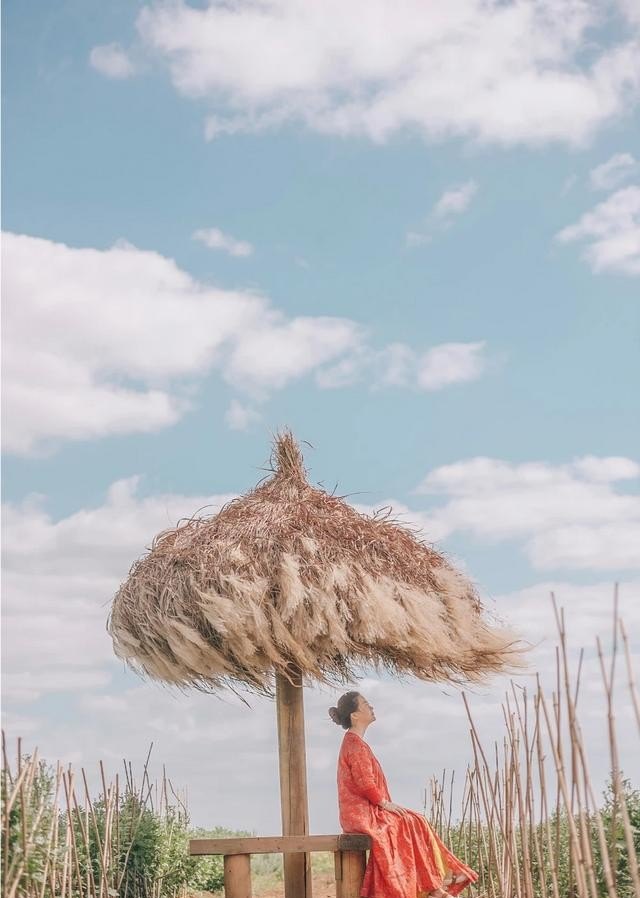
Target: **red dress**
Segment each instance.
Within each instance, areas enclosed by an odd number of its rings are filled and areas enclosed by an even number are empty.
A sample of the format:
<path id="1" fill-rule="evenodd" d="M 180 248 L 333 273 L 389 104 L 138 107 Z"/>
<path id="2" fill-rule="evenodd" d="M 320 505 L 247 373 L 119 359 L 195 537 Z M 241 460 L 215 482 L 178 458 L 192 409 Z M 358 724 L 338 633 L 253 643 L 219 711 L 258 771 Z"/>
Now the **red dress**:
<path id="1" fill-rule="evenodd" d="M 451 853 L 421 814 L 409 810 L 406 817 L 377 807 L 378 802 L 390 800 L 387 782 L 381 767 L 367 743 L 354 731 L 346 731 L 339 754 L 337 775 L 340 825 L 345 833 L 366 833 L 372 837 L 372 845 L 360 894 L 362 898 L 420 898 L 443 886 L 443 880 L 450 875 L 464 874 L 466 878 L 463 883 L 446 887 L 449 893 L 454 896 L 478 879 L 478 874 Z"/>

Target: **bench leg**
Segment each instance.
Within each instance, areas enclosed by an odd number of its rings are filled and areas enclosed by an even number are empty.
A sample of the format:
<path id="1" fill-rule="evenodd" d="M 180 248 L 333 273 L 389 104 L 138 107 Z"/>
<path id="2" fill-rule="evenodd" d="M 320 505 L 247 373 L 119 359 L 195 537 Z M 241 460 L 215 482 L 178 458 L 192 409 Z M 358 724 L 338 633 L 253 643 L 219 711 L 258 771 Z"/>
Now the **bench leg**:
<path id="1" fill-rule="evenodd" d="M 249 854 L 238 854 L 236 855 L 226 855 L 223 860 L 224 866 L 224 888 L 225 898 L 252 898 L 250 856 Z"/>
<path id="2" fill-rule="evenodd" d="M 359 898 L 366 866 L 366 851 L 339 851 L 334 853 L 336 886 L 336 898 Z"/>

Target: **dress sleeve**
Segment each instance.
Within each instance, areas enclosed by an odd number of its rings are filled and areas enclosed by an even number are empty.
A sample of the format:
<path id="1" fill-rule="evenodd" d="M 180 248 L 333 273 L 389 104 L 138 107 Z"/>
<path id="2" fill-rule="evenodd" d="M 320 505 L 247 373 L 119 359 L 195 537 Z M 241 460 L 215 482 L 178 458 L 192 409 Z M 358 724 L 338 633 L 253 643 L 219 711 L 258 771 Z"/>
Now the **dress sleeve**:
<path id="1" fill-rule="evenodd" d="M 384 799 L 385 795 L 382 789 L 377 783 L 371 756 L 364 747 L 359 745 L 351 750 L 347 757 L 347 762 L 351 770 L 354 788 L 364 797 L 368 799 L 371 803 L 376 805 Z"/>

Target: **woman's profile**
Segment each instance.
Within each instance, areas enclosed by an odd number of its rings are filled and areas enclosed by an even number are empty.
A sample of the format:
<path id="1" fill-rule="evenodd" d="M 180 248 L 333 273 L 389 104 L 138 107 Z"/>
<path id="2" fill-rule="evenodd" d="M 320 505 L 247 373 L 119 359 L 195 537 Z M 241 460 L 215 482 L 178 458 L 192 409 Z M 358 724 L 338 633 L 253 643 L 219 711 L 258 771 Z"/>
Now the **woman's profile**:
<path id="1" fill-rule="evenodd" d="M 371 836 L 372 846 L 361 890 L 361 898 L 444 898 L 456 895 L 478 879 L 478 874 L 451 853 L 422 815 L 393 803 L 390 798 L 387 782 L 381 767 L 364 738 L 365 731 L 376 718 L 373 708 L 359 692 L 351 691 L 341 696 L 336 706 L 329 709 L 330 718 L 346 730 L 339 753 L 337 777 L 340 826 L 346 833 L 365 833 Z"/>

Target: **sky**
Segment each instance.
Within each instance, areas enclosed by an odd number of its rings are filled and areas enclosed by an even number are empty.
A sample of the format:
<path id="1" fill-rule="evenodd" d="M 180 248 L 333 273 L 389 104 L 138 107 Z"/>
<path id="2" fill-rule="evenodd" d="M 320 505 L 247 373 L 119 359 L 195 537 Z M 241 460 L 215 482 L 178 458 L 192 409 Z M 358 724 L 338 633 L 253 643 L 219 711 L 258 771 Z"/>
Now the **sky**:
<path id="1" fill-rule="evenodd" d="M 274 432 L 289 426 L 303 445 L 311 480 L 368 512 L 386 505 L 449 555 L 475 581 L 486 605 L 534 643 L 530 671 L 517 683 L 553 682 L 556 634 L 550 592 L 566 611 L 573 665 L 584 645 L 582 720 L 595 782 L 605 782 L 608 760 L 595 636 L 609 646 L 615 582 L 636 668 L 640 654 L 639 354 L 640 316 L 640 3 L 636 0 L 465 0 L 433 5 L 414 0 L 171 2 L 6 0 L 3 11 L 3 725 L 10 740 L 94 773 L 100 758 L 114 774 L 126 756 L 139 770 L 153 741 L 152 772 L 166 768 L 176 786 L 187 789 L 194 823 L 277 833 L 280 827 L 275 706 L 269 700 L 173 693 L 157 683 L 141 681 L 115 657 L 105 626 L 111 597 L 155 534 L 205 506 L 212 512 L 263 477 Z M 377 708 L 367 739 L 381 761 L 395 801 L 421 810 L 426 783 L 446 767 L 463 771 L 472 754 L 460 691 L 442 685 L 395 681 L 370 669 L 358 686 Z M 338 832 L 335 764 L 342 734 L 325 713 L 340 692 L 309 686 L 305 696 L 311 832 Z M 504 677 L 472 693 L 471 710 L 489 745 L 503 735 L 502 703 L 510 682 Z M 640 752 L 622 665 L 618 665 L 617 714 L 625 772 L 638 784 Z"/>

